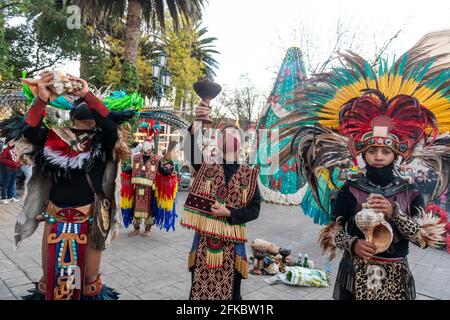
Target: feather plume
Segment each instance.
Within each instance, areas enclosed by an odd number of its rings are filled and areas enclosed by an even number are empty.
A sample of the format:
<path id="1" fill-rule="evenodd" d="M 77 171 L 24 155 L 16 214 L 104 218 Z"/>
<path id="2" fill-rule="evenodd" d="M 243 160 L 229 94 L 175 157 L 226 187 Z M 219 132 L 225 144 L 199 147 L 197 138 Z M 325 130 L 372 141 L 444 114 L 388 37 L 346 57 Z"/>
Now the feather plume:
<path id="1" fill-rule="evenodd" d="M 439 182 L 436 187 L 432 195 L 433 199 L 441 195 L 448 187 L 450 171 L 450 134 L 447 133 L 438 137 L 432 145 L 419 144 L 415 149 L 411 157 L 411 160 L 419 160 L 438 174 L 439 178 Z"/>
<path id="2" fill-rule="evenodd" d="M 329 224 L 320 230 L 318 238 L 318 241 L 323 254 L 324 254 L 328 253 L 329 257 L 328 258 L 331 262 L 336 256 L 336 250 L 337 248 L 335 240 L 335 236 L 339 228 L 339 224 L 336 222 L 330 222 Z"/>
<path id="3" fill-rule="evenodd" d="M 417 221 L 420 227 L 419 230 L 419 242 L 421 246 L 425 247 L 429 247 L 429 246 L 441 249 L 441 248 L 445 246 L 445 241 L 444 236 L 446 232 L 446 227 L 445 223 L 442 223 L 440 217 L 436 216 L 429 212 L 426 212 L 422 208 L 418 216 Z"/>
<path id="4" fill-rule="evenodd" d="M 351 158 L 348 148 L 348 138 L 339 134 L 337 131 L 318 125 L 313 126 L 304 126 L 299 128 L 292 139 L 291 143 L 284 147 L 279 154 L 279 159 L 280 163 L 284 163 L 293 156 L 295 156 L 299 173 L 305 175 L 311 189 L 312 194 L 319 207 L 326 212 L 323 206 L 320 202 L 318 177 L 317 174 L 321 169 L 330 170 L 346 162 Z"/>

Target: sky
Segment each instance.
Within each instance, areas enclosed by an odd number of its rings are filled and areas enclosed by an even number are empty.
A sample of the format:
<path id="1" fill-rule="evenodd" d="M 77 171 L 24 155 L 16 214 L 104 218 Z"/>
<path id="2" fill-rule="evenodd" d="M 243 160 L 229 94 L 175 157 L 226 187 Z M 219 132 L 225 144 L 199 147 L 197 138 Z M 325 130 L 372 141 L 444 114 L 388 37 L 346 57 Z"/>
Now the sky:
<path id="1" fill-rule="evenodd" d="M 216 58 L 220 63 L 220 69 L 215 80 L 232 88 L 239 86 L 239 76 L 246 73 L 254 85 L 268 95 L 272 88 L 277 71 L 281 64 L 287 49 L 294 43 L 302 44 L 302 39 L 308 38 L 313 42 L 310 49 L 318 58 L 327 56 L 335 37 L 338 19 L 356 38 L 353 45 L 368 53 L 375 52 L 375 44 L 380 45 L 401 29 L 399 36 L 393 42 L 387 53 L 401 54 L 412 46 L 427 32 L 450 29 L 450 1 L 434 0 L 419 1 L 415 0 L 380 0 L 374 1 L 350 0 L 275 0 L 209 0 L 204 13 L 204 25 L 208 27 L 209 34 L 218 38 L 217 47 L 221 54 Z M 303 51 L 308 49 L 300 46 Z"/>
<path id="2" fill-rule="evenodd" d="M 342 49 L 351 45 L 354 51 L 365 57 L 365 53 L 370 56 L 376 52 L 376 46 L 380 46 L 400 29 L 400 33 L 385 53 L 399 55 L 410 48 L 427 32 L 450 29 L 450 1 L 438 0 L 380 0 L 367 2 L 359 0 L 210 0 L 204 9 L 203 25 L 209 28 L 208 36 L 218 37 L 217 49 L 222 53 L 215 58 L 221 63 L 215 81 L 231 89 L 240 86 L 240 76 L 245 74 L 264 96 L 268 96 L 272 88 L 276 75 L 287 49 L 295 43 L 299 45 L 305 55 L 306 50 L 316 63 L 325 60 L 335 40 L 336 27 L 339 20 L 348 35 Z M 68 72 L 78 74 L 78 63 L 72 62 L 65 66 Z M 309 45 L 304 44 L 306 40 L 310 41 Z"/>

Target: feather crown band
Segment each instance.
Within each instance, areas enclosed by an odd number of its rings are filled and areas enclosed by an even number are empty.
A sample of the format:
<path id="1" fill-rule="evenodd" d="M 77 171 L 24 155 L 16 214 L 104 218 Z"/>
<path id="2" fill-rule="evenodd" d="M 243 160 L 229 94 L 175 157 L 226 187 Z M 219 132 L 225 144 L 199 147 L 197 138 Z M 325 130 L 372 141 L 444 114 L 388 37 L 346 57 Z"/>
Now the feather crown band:
<path id="1" fill-rule="evenodd" d="M 385 146 L 391 148 L 395 153 L 399 154 L 404 158 L 408 158 L 413 150 L 414 146 L 422 139 L 427 145 L 436 139 L 438 130 L 435 117 L 427 108 L 420 104 L 416 98 L 404 95 L 397 95 L 388 101 L 381 92 L 371 90 L 366 92 L 363 96 L 351 100 L 341 108 L 339 116 L 339 125 L 338 130 L 342 134 L 350 137 L 349 149 L 353 157 L 364 152 L 369 148 L 373 146 Z M 426 131 L 427 131 L 433 134 L 430 140 Z"/>
<path id="2" fill-rule="evenodd" d="M 311 124 L 327 127 L 349 137 L 352 141 L 350 148 L 353 157 L 365 150 L 356 148 L 361 146 L 361 141 L 366 146 L 368 141 L 361 140 L 364 135 L 371 131 L 377 135 L 383 133 L 380 137 L 386 138 L 386 132 L 397 137 L 400 144 L 388 145 L 394 140 L 388 139 L 386 145 L 405 157 L 410 155 L 415 145 L 421 140 L 428 145 L 440 134 L 450 131 L 450 69 L 447 63 L 437 63 L 443 55 L 434 55 L 429 53 L 426 47 L 412 49 L 390 64 L 387 60 L 381 61 L 377 70 L 361 57 L 353 53 L 341 54 L 346 64 L 342 67 L 334 69 L 330 72 L 316 75 L 309 81 L 309 85 L 299 89 L 295 92 L 293 101 L 299 106 L 286 117 L 274 125 L 282 127 L 288 124 L 290 128 Z M 390 118 L 379 128 L 375 128 L 373 122 L 375 118 L 379 119 Z M 286 135 L 291 135 L 292 131 L 285 130 Z"/>

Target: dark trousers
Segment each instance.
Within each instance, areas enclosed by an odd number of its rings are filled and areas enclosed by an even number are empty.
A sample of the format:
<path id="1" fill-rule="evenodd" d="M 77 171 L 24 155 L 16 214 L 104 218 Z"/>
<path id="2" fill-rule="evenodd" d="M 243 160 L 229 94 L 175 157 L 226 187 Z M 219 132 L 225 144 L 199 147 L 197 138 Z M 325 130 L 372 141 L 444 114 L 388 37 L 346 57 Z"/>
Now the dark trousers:
<path id="1" fill-rule="evenodd" d="M 10 199 L 16 196 L 16 181 L 17 171 L 4 167 L 2 171 L 2 199 Z"/>

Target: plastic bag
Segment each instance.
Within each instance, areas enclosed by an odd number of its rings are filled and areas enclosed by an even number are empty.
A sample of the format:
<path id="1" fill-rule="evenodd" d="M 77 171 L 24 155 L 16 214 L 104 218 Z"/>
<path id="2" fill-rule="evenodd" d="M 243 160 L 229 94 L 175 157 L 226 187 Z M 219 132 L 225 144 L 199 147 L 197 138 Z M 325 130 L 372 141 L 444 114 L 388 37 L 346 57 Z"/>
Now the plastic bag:
<path id="1" fill-rule="evenodd" d="M 329 286 L 326 274 L 323 270 L 313 269 L 309 269 L 301 267 L 296 266 L 294 267 L 286 267 L 286 272 L 278 275 L 279 278 L 283 283 L 296 286 L 313 287 L 327 287 Z"/>

